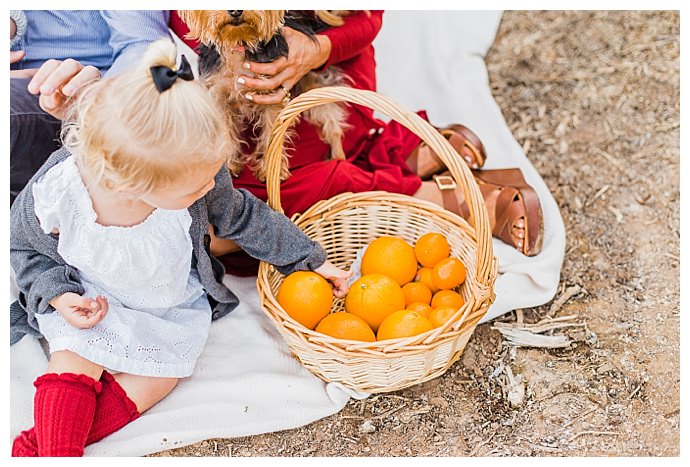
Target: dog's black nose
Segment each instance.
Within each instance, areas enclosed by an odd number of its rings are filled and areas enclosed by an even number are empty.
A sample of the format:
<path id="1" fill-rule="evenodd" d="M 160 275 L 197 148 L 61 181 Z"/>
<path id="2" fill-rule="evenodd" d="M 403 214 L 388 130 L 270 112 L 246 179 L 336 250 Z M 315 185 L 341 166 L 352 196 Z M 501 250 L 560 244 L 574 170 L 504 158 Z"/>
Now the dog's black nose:
<path id="1" fill-rule="evenodd" d="M 231 17 L 235 18 L 239 18 L 242 15 L 243 11 L 244 10 L 227 10 Z"/>

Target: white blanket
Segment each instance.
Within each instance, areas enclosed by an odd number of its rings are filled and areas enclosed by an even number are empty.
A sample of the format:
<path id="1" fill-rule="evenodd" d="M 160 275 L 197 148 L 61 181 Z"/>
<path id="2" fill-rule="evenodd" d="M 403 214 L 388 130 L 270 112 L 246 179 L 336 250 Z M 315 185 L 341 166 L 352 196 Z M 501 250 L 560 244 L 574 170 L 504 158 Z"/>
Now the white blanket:
<path id="1" fill-rule="evenodd" d="M 564 226 L 553 197 L 512 136 L 491 94 L 483 58 L 493 42 L 500 20 L 501 12 L 399 12 L 385 13 L 382 31 L 375 42 L 378 65 L 379 91 L 392 97 L 410 110 L 427 109 L 431 123 L 438 126 L 454 122 L 463 123 L 475 131 L 485 144 L 488 155 L 487 168 L 520 167 L 540 196 L 545 220 L 545 237 L 542 254 L 528 259 L 498 240 L 493 243 L 499 260 L 499 277 L 496 284 L 496 300 L 483 322 L 517 308 L 536 306 L 551 300 L 558 285 L 565 244 Z M 227 438 L 257 434 L 299 427 L 339 411 L 351 397 L 365 397 L 333 384 L 326 384 L 308 372 L 293 359 L 278 333 L 260 309 L 254 278 L 226 277 L 226 283 L 240 298 L 241 304 L 234 312 L 213 324 L 208 342 L 192 377 L 183 380 L 171 394 L 130 425 L 86 449 L 86 456 L 142 455 L 186 445 L 210 438 Z M 32 426 L 33 380 L 45 371 L 47 359 L 37 339 L 25 338 L 11 348 L 11 440 L 22 430 Z M 16 288 L 11 288 L 11 300 L 16 296 Z"/>

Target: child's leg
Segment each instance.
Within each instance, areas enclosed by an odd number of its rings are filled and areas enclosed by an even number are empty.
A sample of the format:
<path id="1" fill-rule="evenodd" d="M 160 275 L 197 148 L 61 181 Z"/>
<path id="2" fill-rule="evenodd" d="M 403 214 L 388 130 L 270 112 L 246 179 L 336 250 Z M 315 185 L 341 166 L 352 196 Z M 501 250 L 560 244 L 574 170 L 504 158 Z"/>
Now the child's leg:
<path id="1" fill-rule="evenodd" d="M 83 374 L 97 381 L 98 381 L 104 368 L 70 351 L 58 351 L 51 354 L 48 366 L 47 373 L 68 373 Z"/>
<path id="2" fill-rule="evenodd" d="M 118 374 L 113 376 L 129 397 L 136 405 L 139 412 L 142 413 L 150 408 L 169 394 L 178 382 L 178 378 L 168 378 L 141 376 L 129 374 Z"/>
<path id="3" fill-rule="evenodd" d="M 41 456 L 81 456 L 93 421 L 96 405 L 96 398 L 101 388 L 101 384 L 98 380 L 102 371 L 101 367 L 69 351 L 60 351 L 52 354 L 47 373 L 39 377 L 35 382 L 36 392 L 34 400 L 34 428 L 24 432 L 16 438 L 13 447 L 13 455 L 18 456 L 36 455 Z M 35 447 L 35 452 L 30 448 Z"/>
<path id="4" fill-rule="evenodd" d="M 102 385 L 102 390 L 98 397 L 96 411 L 93 424 L 87 438 L 86 445 L 96 442 L 120 429 L 137 418 L 143 412 L 167 395 L 174 387 L 177 382 L 177 378 L 159 378 L 139 376 L 128 374 L 118 374 L 114 376 L 104 370 L 100 381 Z"/>

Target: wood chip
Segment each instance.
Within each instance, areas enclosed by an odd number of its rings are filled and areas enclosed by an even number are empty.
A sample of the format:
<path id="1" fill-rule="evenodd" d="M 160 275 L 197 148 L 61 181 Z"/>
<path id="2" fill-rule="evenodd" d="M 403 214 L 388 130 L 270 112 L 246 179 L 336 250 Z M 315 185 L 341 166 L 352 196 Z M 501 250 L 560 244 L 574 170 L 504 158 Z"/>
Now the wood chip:
<path id="1" fill-rule="evenodd" d="M 400 421 L 404 423 L 409 423 L 415 416 L 424 414 L 428 413 L 432 410 L 432 406 L 426 406 L 420 408 L 416 410 L 409 411 L 401 414 L 399 416 Z"/>
<path id="2" fill-rule="evenodd" d="M 562 335 L 550 336 L 545 336 L 540 334 L 536 334 L 525 330 L 509 329 L 498 329 L 506 339 L 508 344 L 523 347 L 552 348 L 566 348 L 570 346 L 571 340 L 567 337 Z"/>
<path id="3" fill-rule="evenodd" d="M 585 323 L 573 322 L 579 316 L 572 315 L 553 318 L 546 318 L 536 323 L 531 324 L 527 323 L 520 325 L 516 323 L 495 322 L 494 328 L 499 330 L 504 329 L 508 329 L 527 330 L 534 333 L 542 333 L 563 328 L 585 326 Z"/>
<path id="4" fill-rule="evenodd" d="M 580 294 L 584 291 L 579 285 L 574 285 L 567 288 L 552 304 L 547 313 L 548 316 L 552 316 L 569 300 L 573 297 Z"/>
<path id="5" fill-rule="evenodd" d="M 620 168 L 621 167 L 623 167 L 623 163 L 619 160 L 610 154 L 605 151 L 602 150 L 597 147 L 594 147 L 594 150 L 599 154 L 603 156 L 610 162 L 616 166 Z"/>
<path id="6" fill-rule="evenodd" d="M 519 407 L 523 405 L 525 397 L 525 384 L 521 375 L 515 376 L 509 366 L 505 366 L 505 372 L 508 382 L 507 387 L 507 398 L 510 404 L 514 408 Z"/>
<path id="7" fill-rule="evenodd" d="M 522 149 L 525 155 L 528 155 L 529 151 L 531 147 L 531 140 L 527 139 L 524 143 L 522 147 Z"/>
<path id="8" fill-rule="evenodd" d="M 583 431 L 573 435 L 570 439 L 569 437 L 568 442 L 572 441 L 583 435 L 603 435 L 618 436 L 624 434 L 619 432 L 596 431 Z"/>
<path id="9" fill-rule="evenodd" d="M 376 427 L 374 426 L 370 420 L 365 420 L 359 428 L 358 431 L 361 433 L 367 434 L 372 433 L 376 431 Z"/>
<path id="10" fill-rule="evenodd" d="M 619 210 L 612 206 L 608 206 L 607 209 L 611 212 L 613 213 L 616 218 L 617 223 L 622 223 L 623 221 L 623 216 L 621 212 Z"/>
<path id="11" fill-rule="evenodd" d="M 591 206 L 608 191 L 610 187 L 611 186 L 607 184 L 597 191 L 593 197 L 585 203 L 585 206 Z"/>

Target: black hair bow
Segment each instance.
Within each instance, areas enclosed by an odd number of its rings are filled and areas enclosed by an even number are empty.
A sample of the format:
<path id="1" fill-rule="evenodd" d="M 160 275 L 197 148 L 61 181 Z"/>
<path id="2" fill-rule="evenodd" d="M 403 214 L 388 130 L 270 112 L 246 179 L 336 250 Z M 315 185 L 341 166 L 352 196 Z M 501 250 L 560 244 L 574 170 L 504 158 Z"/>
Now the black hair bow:
<path id="1" fill-rule="evenodd" d="M 184 80 L 189 81 L 193 80 L 194 76 L 192 71 L 191 66 L 184 55 L 182 55 L 179 70 L 173 70 L 172 68 L 162 65 L 150 67 L 151 76 L 158 91 L 160 93 L 164 92 L 172 86 L 178 77 Z"/>

